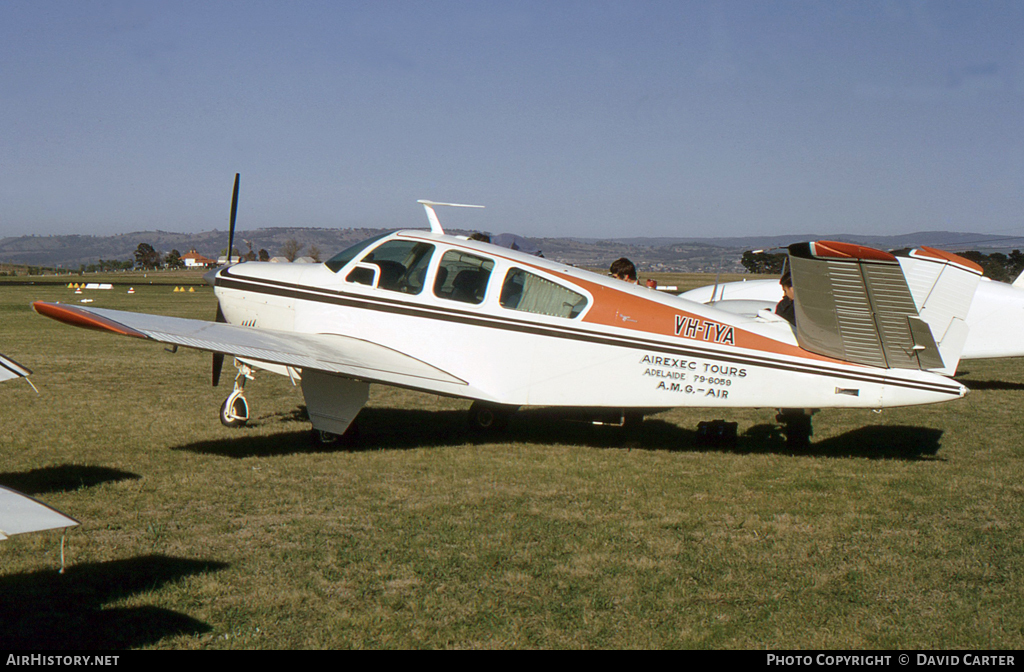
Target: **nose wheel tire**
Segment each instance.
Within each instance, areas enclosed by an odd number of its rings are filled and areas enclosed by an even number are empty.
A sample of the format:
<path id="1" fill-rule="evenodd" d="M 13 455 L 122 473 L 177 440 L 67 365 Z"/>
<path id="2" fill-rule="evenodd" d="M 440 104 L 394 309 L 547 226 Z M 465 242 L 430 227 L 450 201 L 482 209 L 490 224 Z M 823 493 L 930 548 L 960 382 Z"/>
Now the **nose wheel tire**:
<path id="1" fill-rule="evenodd" d="M 222 424 L 227 427 L 237 428 L 245 425 L 249 417 L 248 406 L 245 397 L 237 394 L 232 394 L 223 403 L 220 410 L 220 419 Z"/>

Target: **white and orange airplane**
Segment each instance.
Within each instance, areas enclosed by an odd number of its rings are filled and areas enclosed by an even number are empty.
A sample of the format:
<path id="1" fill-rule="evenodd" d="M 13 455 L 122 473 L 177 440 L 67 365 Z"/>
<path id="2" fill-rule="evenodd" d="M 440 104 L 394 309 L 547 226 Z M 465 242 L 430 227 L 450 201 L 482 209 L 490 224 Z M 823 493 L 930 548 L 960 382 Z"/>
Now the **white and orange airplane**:
<path id="1" fill-rule="evenodd" d="M 392 385 L 474 400 L 469 419 L 478 427 L 501 426 L 519 406 L 613 408 L 624 419 L 668 407 L 819 409 L 836 407 L 873 409 L 940 402 L 964 397 L 965 387 L 952 379 L 967 334 L 964 320 L 981 273 L 975 265 L 954 255 L 922 251 L 908 264 L 884 252 L 842 243 L 815 242 L 789 252 L 798 291 L 796 328 L 773 314 L 738 315 L 587 271 L 482 242 L 445 234 L 434 210 L 438 203 L 422 201 L 432 230 L 400 230 L 359 243 L 321 264 L 236 263 L 208 273 L 220 306 L 214 322 L 42 302 L 34 303 L 36 312 L 68 324 L 213 352 L 215 382 L 223 355 L 233 355 L 238 370 L 234 390 L 221 407 L 221 419 L 227 425 L 243 425 L 249 416 L 244 386 L 254 366 L 299 379 L 314 431 L 326 440 L 344 434 L 366 402 L 370 384 Z M 781 418 L 791 440 L 805 441 L 811 426 L 802 411 Z"/>

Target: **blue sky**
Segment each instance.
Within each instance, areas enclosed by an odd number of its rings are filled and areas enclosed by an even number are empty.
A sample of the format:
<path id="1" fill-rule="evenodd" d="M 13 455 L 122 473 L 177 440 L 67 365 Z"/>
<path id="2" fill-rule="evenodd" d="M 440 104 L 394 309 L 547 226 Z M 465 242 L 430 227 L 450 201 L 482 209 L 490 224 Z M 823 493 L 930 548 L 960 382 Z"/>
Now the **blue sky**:
<path id="1" fill-rule="evenodd" d="M 847 2 L 439 1 L 98 1 L 0 0 L 0 235 L 84 233 L 103 235 L 141 230 L 202 231 L 226 227 L 234 172 L 241 172 L 240 230 L 277 226 L 353 227 L 425 227 L 420 198 L 487 205 L 485 210 L 445 210 L 443 224 L 533 236 L 727 236 L 799 233 L 893 234 L 935 229 L 1024 235 L 1024 2 Z"/>

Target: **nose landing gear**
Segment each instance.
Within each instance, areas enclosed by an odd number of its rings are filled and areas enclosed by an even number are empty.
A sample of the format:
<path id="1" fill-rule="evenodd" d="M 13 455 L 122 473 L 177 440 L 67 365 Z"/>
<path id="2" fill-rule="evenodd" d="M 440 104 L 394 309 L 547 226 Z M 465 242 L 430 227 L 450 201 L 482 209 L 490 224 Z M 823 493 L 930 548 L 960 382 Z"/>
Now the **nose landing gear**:
<path id="1" fill-rule="evenodd" d="M 245 380 L 253 380 L 252 369 L 235 358 L 234 363 L 238 371 L 235 378 L 233 391 L 222 404 L 220 411 L 220 420 L 224 426 L 236 428 L 244 426 L 249 418 L 248 404 L 244 394 Z"/>

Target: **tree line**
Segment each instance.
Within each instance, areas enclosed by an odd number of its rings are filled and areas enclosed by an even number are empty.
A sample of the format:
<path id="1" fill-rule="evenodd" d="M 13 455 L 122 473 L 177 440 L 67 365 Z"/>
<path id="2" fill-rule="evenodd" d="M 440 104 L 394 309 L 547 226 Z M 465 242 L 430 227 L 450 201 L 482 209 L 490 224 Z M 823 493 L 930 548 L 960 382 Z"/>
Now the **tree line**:
<path id="1" fill-rule="evenodd" d="M 174 269 L 186 267 L 179 250 L 173 249 L 164 256 L 147 243 L 140 243 L 134 253 L 134 261 L 125 262 L 131 267 L 142 270 L 153 270 L 161 268 Z M 244 253 L 237 247 L 232 247 L 231 256 L 240 258 L 244 261 L 270 261 L 271 257 L 267 249 L 254 250 L 251 241 L 245 241 L 249 249 Z M 289 239 L 281 247 L 280 254 L 290 262 L 298 258 L 304 246 L 293 239 Z M 322 262 L 322 251 L 314 244 L 309 246 L 305 256 L 309 256 L 316 262 Z M 222 248 L 219 255 L 227 257 L 227 248 Z"/>
<path id="2" fill-rule="evenodd" d="M 985 276 L 997 281 L 1012 282 L 1024 271 L 1024 253 L 1016 249 L 1008 254 L 1000 253 L 985 254 L 978 251 L 959 252 L 958 255 L 976 263 L 982 267 Z M 741 263 L 748 273 L 775 275 L 780 275 L 785 261 L 788 255 L 784 253 L 765 253 L 748 250 L 743 253 Z M 898 256 L 907 254 L 911 248 L 904 248 L 891 252 Z"/>

